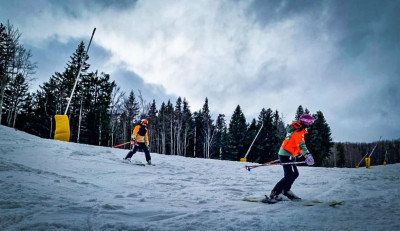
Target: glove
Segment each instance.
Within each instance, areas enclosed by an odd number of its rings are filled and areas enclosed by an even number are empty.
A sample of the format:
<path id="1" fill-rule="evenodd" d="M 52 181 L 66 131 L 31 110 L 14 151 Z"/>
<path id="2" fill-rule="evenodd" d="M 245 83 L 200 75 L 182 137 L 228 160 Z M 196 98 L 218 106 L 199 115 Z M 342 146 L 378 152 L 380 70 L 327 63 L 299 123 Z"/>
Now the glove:
<path id="1" fill-rule="evenodd" d="M 314 165 L 314 160 L 311 154 L 312 153 L 308 153 L 305 157 L 306 158 L 305 163 L 308 165 Z"/>

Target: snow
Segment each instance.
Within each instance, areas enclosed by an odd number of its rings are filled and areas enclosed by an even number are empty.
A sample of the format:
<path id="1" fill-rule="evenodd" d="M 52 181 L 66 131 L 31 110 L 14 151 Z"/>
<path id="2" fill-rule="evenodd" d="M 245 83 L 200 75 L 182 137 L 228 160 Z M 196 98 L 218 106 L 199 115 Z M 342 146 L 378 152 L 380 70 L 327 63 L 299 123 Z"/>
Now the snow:
<path id="1" fill-rule="evenodd" d="M 362 168 L 358 169 L 299 167 L 300 175 L 292 189 L 297 195 L 306 199 L 300 202 L 285 201 L 270 205 L 261 203 L 242 201 L 246 197 L 261 198 L 270 191 L 283 174 L 281 166 L 262 167 L 247 171 L 243 168 L 246 163 L 163 155 L 152 153 L 152 161 L 156 166 L 141 166 L 124 163 L 121 159 L 126 155 L 127 150 L 116 149 L 71 143 L 39 138 L 4 126 L 0 126 L 0 230 L 245 230 L 400 230 L 400 173 L 400 165 L 374 166 L 370 169 Z M 145 162 L 144 153 L 138 153 L 133 156 L 133 161 Z M 345 202 L 334 207 L 328 206 L 332 200 Z M 305 206 L 313 201 L 321 201 L 313 206 Z"/>

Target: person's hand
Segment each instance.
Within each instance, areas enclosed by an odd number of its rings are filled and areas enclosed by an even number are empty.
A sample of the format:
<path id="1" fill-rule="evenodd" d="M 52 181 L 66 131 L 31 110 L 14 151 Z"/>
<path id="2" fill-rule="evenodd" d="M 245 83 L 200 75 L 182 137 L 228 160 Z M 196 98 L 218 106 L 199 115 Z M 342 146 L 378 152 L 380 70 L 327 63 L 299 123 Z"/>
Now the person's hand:
<path id="1" fill-rule="evenodd" d="M 310 154 L 312 153 L 309 153 L 305 156 L 306 160 L 305 161 L 307 165 L 314 165 L 314 160 L 312 155 Z"/>

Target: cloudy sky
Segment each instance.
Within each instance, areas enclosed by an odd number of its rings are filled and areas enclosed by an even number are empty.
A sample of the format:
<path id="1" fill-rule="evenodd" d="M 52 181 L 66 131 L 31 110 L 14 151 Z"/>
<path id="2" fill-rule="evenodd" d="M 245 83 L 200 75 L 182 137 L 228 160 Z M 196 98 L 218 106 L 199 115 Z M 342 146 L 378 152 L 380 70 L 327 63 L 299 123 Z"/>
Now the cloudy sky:
<path id="1" fill-rule="evenodd" d="M 0 22 L 9 21 L 22 32 L 22 44 L 31 50 L 38 67 L 31 89 L 35 89 L 56 72 L 61 72 L 80 41 L 88 42 L 93 29 L 97 28 L 89 55 L 91 68 L 107 73 L 127 92 L 140 90 L 149 102 L 155 99 L 158 107 L 169 99 L 174 103 L 178 96 L 186 97 L 193 111 L 199 110 L 207 96 L 214 117 L 221 113 L 225 114 L 228 120 L 237 105 L 241 106 L 248 121 L 257 117 L 263 107 L 278 110 L 284 117 L 284 122 L 289 123 L 293 120 L 297 107 L 301 105 L 313 112 L 322 111 L 331 128 L 334 141 L 370 142 L 378 140 L 381 135 L 386 139 L 400 139 L 400 1 L 394 0 L 328 0 L 324 1 L 244 0 L 202 0 L 198 1 L 180 0 L 112 1 L 89 0 L 85 1 L 17 0 L 0 0 Z"/>

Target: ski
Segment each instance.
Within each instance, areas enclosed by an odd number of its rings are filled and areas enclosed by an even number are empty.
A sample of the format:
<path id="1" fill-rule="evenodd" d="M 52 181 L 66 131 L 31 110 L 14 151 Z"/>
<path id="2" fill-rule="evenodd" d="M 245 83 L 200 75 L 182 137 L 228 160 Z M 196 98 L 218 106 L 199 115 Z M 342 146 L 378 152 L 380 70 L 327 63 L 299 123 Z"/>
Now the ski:
<path id="1" fill-rule="evenodd" d="M 343 205 L 344 201 L 336 201 L 336 200 L 328 202 L 325 202 L 317 200 L 302 200 L 304 199 L 298 200 L 290 200 L 284 199 L 269 203 L 270 202 L 263 202 L 264 198 L 248 197 L 244 197 L 241 201 L 256 203 L 268 204 L 285 203 L 294 202 L 292 203 L 297 203 L 303 206 L 312 207 L 321 204 L 327 205 L 331 207 L 336 207 L 342 205 Z"/>
<path id="2" fill-rule="evenodd" d="M 276 200 L 266 200 L 266 198 L 247 197 L 245 197 L 241 200 L 243 201 L 250 202 L 257 202 L 269 204 L 273 204 L 284 201 L 291 201 L 286 199 L 285 199 L 281 197 Z"/>
<path id="3" fill-rule="evenodd" d="M 131 164 L 142 166 L 147 166 L 145 164 L 141 163 L 133 163 Z"/>
<path id="4" fill-rule="evenodd" d="M 123 163 L 134 165 L 142 166 L 146 166 L 144 163 L 135 161 L 135 162 L 130 161 L 132 160 L 127 159 L 122 161 L 124 162 Z"/>

